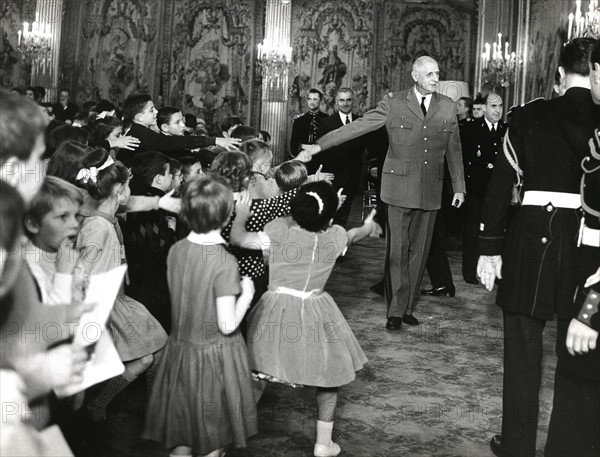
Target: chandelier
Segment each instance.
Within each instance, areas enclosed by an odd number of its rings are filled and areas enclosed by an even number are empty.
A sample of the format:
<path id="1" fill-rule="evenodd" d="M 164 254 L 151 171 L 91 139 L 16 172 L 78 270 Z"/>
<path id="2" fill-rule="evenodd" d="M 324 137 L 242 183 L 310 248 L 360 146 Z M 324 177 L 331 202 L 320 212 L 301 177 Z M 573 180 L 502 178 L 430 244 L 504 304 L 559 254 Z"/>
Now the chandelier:
<path id="1" fill-rule="evenodd" d="M 36 12 L 36 20 L 31 25 L 27 22 L 23 22 L 23 30 L 18 30 L 18 44 L 17 49 L 24 57 L 26 61 L 37 66 L 44 67 L 49 63 L 50 57 L 50 40 L 51 36 L 50 29 L 50 24 L 40 23 L 38 14 Z"/>
<path id="2" fill-rule="evenodd" d="M 596 38 L 600 37 L 600 5 L 598 4 L 598 0 L 589 0 L 588 11 L 584 14 L 582 13 L 581 0 L 577 0 L 575 14 L 570 13 L 568 17 L 567 41 L 571 41 L 572 39 L 585 37 Z"/>
<path id="3" fill-rule="evenodd" d="M 510 52 L 510 46 L 509 41 L 505 42 L 504 49 L 502 49 L 502 34 L 498 33 L 498 41 L 493 43 L 493 46 L 486 42 L 485 45 L 485 50 L 482 54 L 482 75 L 483 85 L 495 93 L 498 89 L 508 87 L 514 83 L 515 75 L 517 69 L 521 62 L 515 52 Z"/>
<path id="4" fill-rule="evenodd" d="M 276 78 L 280 78 L 286 74 L 292 59 L 292 47 L 281 45 L 276 43 L 272 40 L 265 38 L 262 43 L 257 45 L 258 51 L 258 63 L 261 68 L 263 77 Z"/>

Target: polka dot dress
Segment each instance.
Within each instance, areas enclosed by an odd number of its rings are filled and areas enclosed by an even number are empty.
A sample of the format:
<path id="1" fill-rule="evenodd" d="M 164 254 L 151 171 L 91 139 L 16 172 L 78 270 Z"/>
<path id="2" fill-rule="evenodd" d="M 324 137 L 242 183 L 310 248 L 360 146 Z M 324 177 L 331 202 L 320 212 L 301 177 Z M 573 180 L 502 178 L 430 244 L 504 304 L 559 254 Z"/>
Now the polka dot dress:
<path id="1" fill-rule="evenodd" d="M 263 230 L 266 224 L 279 217 L 283 217 L 289 215 L 290 211 L 290 202 L 297 192 L 297 188 L 283 194 L 267 199 L 253 199 L 251 206 L 251 214 L 246 224 L 246 230 L 250 232 L 258 232 Z M 244 249 L 230 245 L 228 250 L 237 258 L 240 270 L 240 275 L 255 278 L 263 276 L 266 272 L 265 260 L 261 250 L 254 250 Z M 223 229 L 221 235 L 229 243 L 231 228 L 236 215 L 234 211 L 228 225 Z"/>

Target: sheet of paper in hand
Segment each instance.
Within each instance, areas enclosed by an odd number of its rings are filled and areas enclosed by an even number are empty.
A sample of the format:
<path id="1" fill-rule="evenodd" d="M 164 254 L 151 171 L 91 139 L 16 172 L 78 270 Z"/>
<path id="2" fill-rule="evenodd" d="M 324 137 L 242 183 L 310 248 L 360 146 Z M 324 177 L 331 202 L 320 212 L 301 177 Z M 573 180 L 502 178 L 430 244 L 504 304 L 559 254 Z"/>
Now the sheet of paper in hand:
<path id="1" fill-rule="evenodd" d="M 71 396 L 92 386 L 123 373 L 124 368 L 110 335 L 105 326 L 122 283 L 127 267 L 126 265 L 122 265 L 105 273 L 94 275 L 89 278 L 89 285 L 87 289 L 85 303 L 96 304 L 92 311 L 82 315 L 76 329 L 73 343 L 87 348 L 90 354 L 90 358 L 83 372 L 82 382 L 54 390 L 58 397 Z"/>

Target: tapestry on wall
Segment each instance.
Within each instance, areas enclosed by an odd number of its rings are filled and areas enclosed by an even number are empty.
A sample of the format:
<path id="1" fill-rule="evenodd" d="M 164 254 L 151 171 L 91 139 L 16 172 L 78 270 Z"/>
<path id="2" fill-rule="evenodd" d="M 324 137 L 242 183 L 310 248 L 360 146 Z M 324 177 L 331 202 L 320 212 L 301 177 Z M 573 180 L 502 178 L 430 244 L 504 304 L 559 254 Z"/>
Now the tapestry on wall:
<path id="1" fill-rule="evenodd" d="M 23 60 L 21 55 L 18 50 L 18 31 L 22 29 L 24 21 L 35 16 L 35 3 L 30 1 L 3 0 L 0 4 L 0 85 L 5 87 L 18 86 L 28 86 L 31 75 L 31 63 Z M 20 61 L 24 64 L 19 65 Z"/>
<path id="2" fill-rule="evenodd" d="M 566 0 L 532 0 L 530 14 L 530 30 L 528 40 L 527 70 L 525 92 L 525 100 L 531 100 L 538 97 L 551 98 L 553 93 L 554 76 L 557 69 L 561 50 L 567 36 L 566 24 L 559 19 L 566 18 L 573 9 L 573 2 Z M 554 13 L 548 14 L 549 9 Z"/>
<path id="3" fill-rule="evenodd" d="M 292 3 L 292 45 L 294 52 L 294 60 L 290 73 L 291 80 L 289 114 L 293 116 L 306 111 L 306 97 L 309 89 L 314 87 L 325 93 L 322 108 L 325 112 L 332 113 L 335 105 L 335 97 L 340 87 L 351 87 L 355 93 L 354 109 L 359 114 L 369 109 L 370 99 L 369 89 L 371 73 L 370 53 L 373 40 L 373 1 L 350 0 L 342 3 L 337 1 L 301 0 Z"/>
<path id="4" fill-rule="evenodd" d="M 410 76 L 414 59 L 424 55 L 429 55 L 436 59 L 440 68 L 440 80 L 465 81 L 470 80 L 471 31 L 476 30 L 473 17 L 453 8 L 446 4 L 414 4 L 395 1 L 389 1 L 385 3 L 383 51 L 383 73 L 378 95 L 382 96 L 389 91 L 406 90 L 415 83 Z"/>
<path id="5" fill-rule="evenodd" d="M 245 122 L 248 118 L 249 90 L 253 82 L 252 59 L 253 27 L 255 15 L 256 2 L 249 1 L 217 0 L 207 1 L 175 0 L 168 7 L 165 15 L 172 23 L 172 28 L 168 28 L 169 37 L 166 41 L 169 52 L 163 54 L 161 83 L 164 100 L 171 106 L 181 107 L 184 113 L 192 113 L 205 119 L 209 130 L 216 134 L 222 121 L 229 116 L 240 116 Z"/>
<path id="6" fill-rule="evenodd" d="M 117 105 L 129 94 L 135 92 L 150 92 L 155 66 L 155 54 L 160 15 L 159 0 L 140 1 L 116 0 L 89 0 L 82 6 L 81 19 L 79 23 L 80 45 L 75 58 L 74 79 L 76 83 L 76 101 L 80 104 L 87 100 L 99 97 L 106 98 Z M 62 72 L 69 72 L 68 68 L 63 67 Z"/>

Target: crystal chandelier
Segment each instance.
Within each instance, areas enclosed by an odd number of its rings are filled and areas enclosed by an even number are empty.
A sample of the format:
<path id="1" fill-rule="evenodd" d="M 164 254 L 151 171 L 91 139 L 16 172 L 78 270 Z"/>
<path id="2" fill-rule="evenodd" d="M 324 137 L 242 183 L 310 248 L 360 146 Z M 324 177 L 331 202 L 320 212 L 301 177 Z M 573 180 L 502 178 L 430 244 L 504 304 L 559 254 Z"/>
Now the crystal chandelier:
<path id="1" fill-rule="evenodd" d="M 23 22 L 23 30 L 18 30 L 18 44 L 17 49 L 23 55 L 25 60 L 30 63 L 39 67 L 44 67 L 49 63 L 50 55 L 50 40 L 51 36 L 50 29 L 50 25 L 45 23 L 40 23 L 38 14 L 36 12 L 36 20 L 31 25 L 27 22 Z"/>
<path id="2" fill-rule="evenodd" d="M 515 75 L 517 69 L 521 62 L 519 58 L 515 52 L 510 52 L 510 45 L 508 41 L 504 44 L 504 51 L 502 48 L 502 34 L 498 33 L 498 42 L 493 43 L 493 46 L 486 42 L 485 45 L 485 50 L 482 54 L 482 75 L 483 85 L 494 92 L 503 87 L 505 88 L 514 83 Z"/>
<path id="3" fill-rule="evenodd" d="M 576 9 L 575 14 L 570 13 L 568 17 L 567 41 L 571 41 L 572 39 L 585 37 L 596 38 L 600 38 L 600 6 L 597 0 L 589 0 L 588 9 L 585 15 L 582 11 L 581 0 L 576 0 Z"/>
<path id="4" fill-rule="evenodd" d="M 262 44 L 258 44 L 258 63 L 262 70 L 263 77 L 278 78 L 284 76 L 288 69 L 292 59 L 292 48 L 289 46 L 280 45 L 272 40 L 265 38 Z"/>

